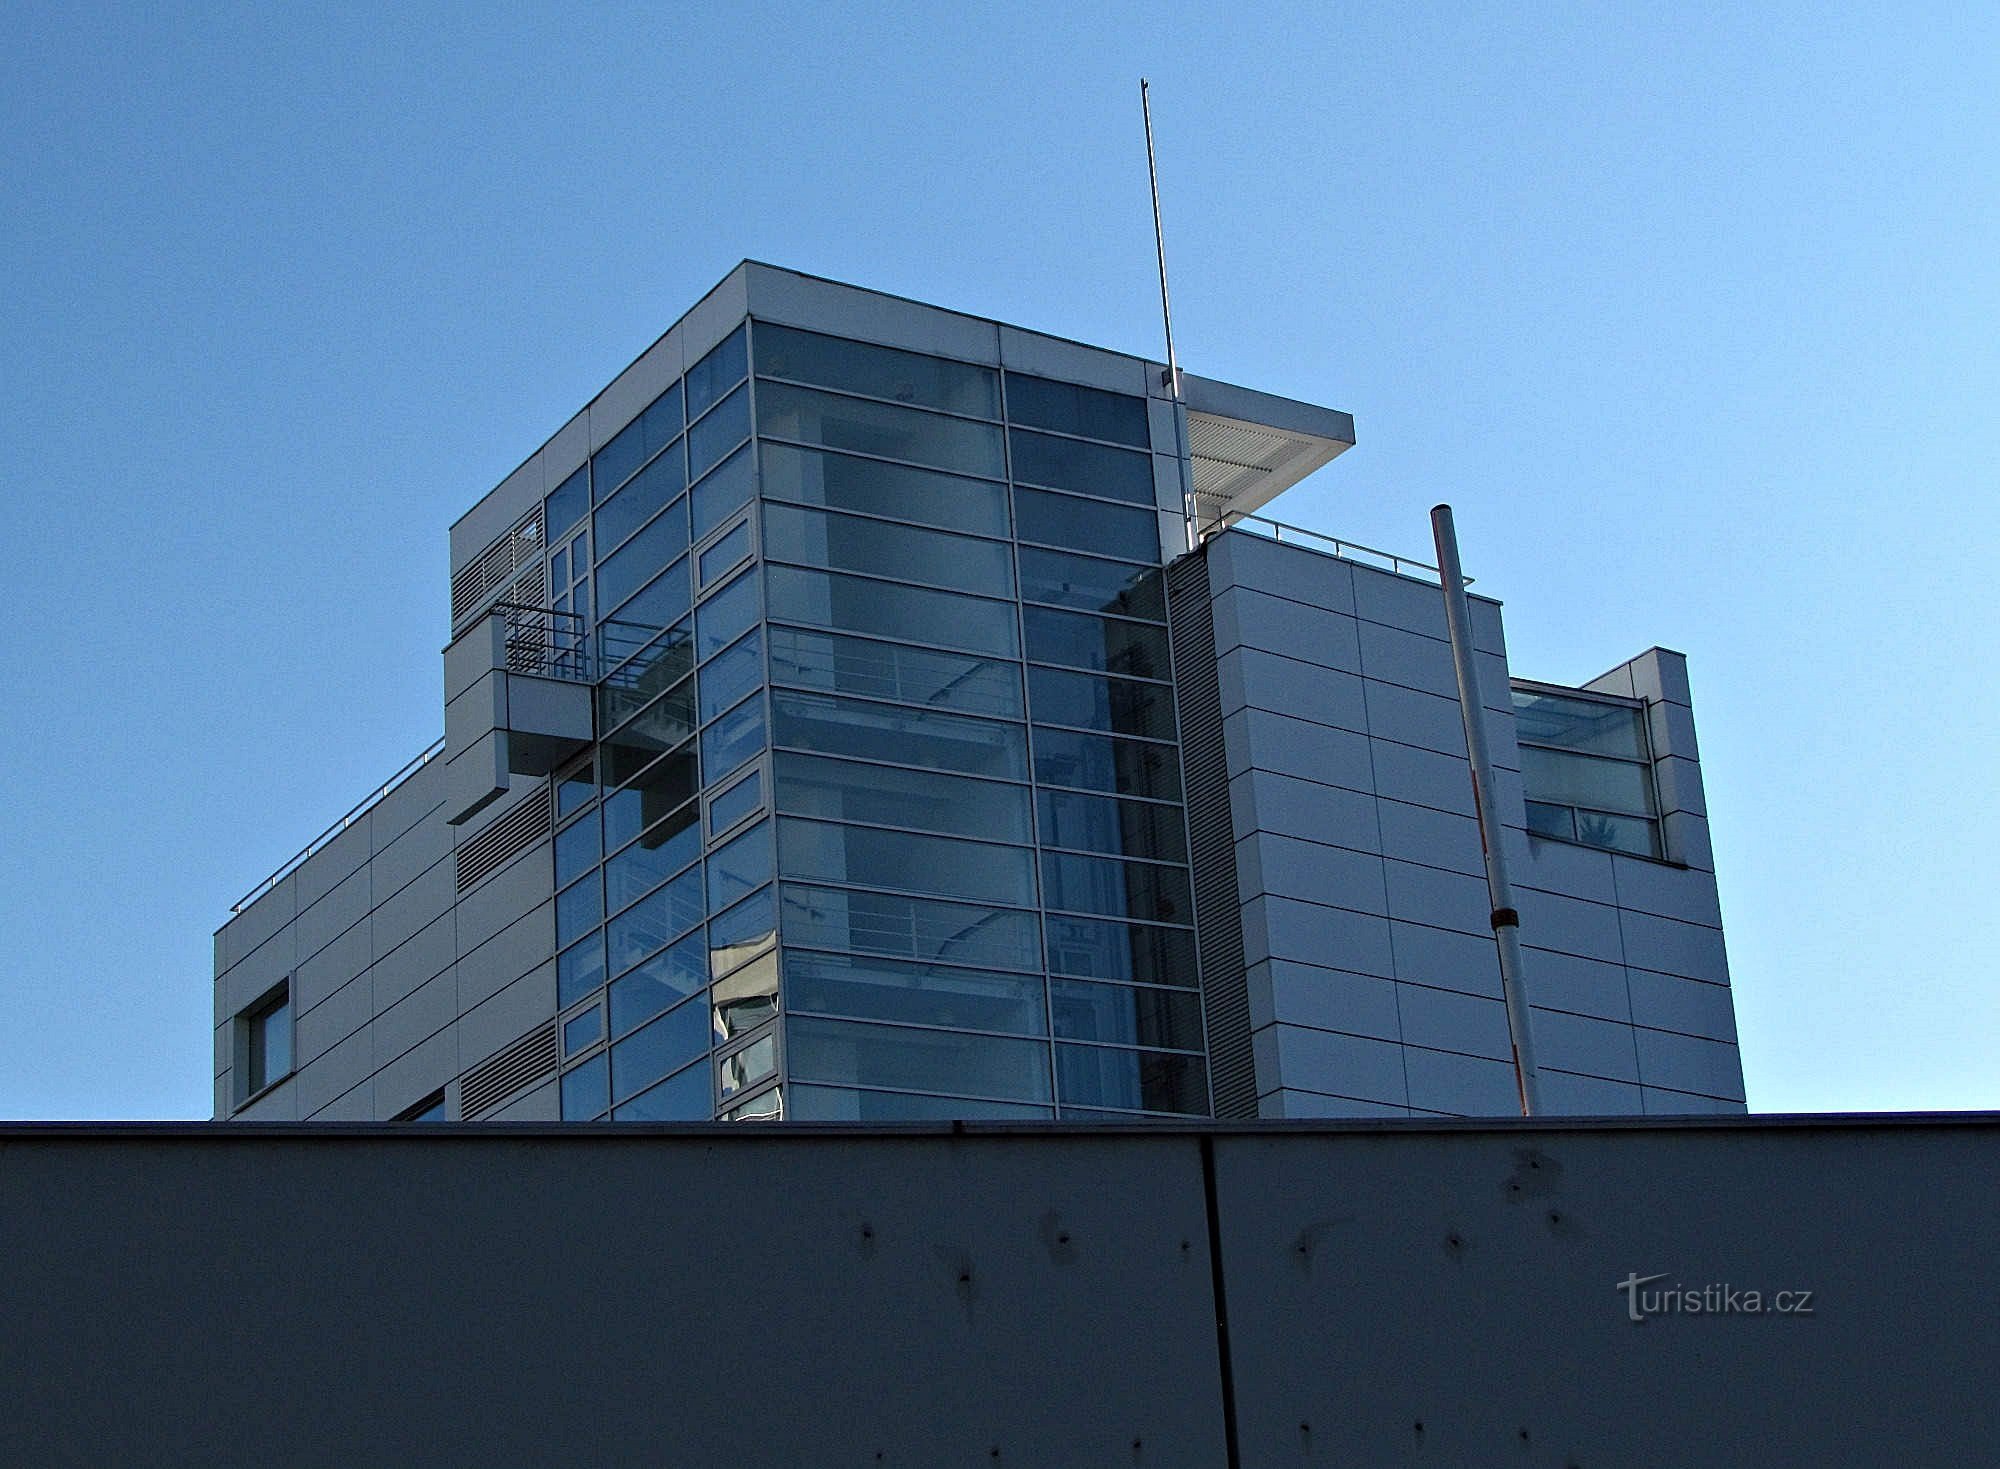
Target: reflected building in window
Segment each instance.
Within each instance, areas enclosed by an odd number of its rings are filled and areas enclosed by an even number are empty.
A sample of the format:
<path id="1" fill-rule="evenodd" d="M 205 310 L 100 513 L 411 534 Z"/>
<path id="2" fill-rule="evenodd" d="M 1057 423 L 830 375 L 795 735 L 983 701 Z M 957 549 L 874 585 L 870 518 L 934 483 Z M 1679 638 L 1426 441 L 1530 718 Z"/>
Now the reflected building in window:
<path id="1" fill-rule="evenodd" d="M 1220 1117 L 1510 1112 L 1515 1090 L 1442 604 L 1428 568 L 1265 519 L 1270 501 L 1354 442 L 1346 414 L 1190 375 L 1174 399 L 1158 363 L 746 262 L 454 526 L 443 742 L 248 898 L 216 937 L 217 1115 L 252 1117 L 626 1120 Z M 1563 1111 L 1741 1110 L 1742 1092 L 1684 661 L 1655 648 L 1581 688 L 1511 680 L 1497 602 L 1474 598 L 1484 717 L 1501 771 L 1546 1096 Z"/>

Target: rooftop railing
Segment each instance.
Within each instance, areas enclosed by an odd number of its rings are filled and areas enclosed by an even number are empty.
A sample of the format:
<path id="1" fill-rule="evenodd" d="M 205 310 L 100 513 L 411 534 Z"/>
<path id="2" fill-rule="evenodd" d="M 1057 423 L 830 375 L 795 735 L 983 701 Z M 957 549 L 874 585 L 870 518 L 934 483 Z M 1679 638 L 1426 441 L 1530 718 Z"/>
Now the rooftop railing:
<path id="1" fill-rule="evenodd" d="M 1209 523 L 1201 532 L 1202 539 L 1224 530 L 1239 528 L 1284 543 L 1305 545 L 1344 558 L 1378 566 L 1397 574 L 1440 584 L 1441 575 L 1436 565 L 1250 513 L 1234 513 Z M 1465 578 L 1465 585 L 1472 585 L 1472 578 Z"/>
<path id="2" fill-rule="evenodd" d="M 238 915 L 341 834 L 354 825 L 377 804 L 444 750 L 446 742 L 441 735 L 435 742 L 411 760 L 244 896 L 231 906 L 231 915 Z"/>

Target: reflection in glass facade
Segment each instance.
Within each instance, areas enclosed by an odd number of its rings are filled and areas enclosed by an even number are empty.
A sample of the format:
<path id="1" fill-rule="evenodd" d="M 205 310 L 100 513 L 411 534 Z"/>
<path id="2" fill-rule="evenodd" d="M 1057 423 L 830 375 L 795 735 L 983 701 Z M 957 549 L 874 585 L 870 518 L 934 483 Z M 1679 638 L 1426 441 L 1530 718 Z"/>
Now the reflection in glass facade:
<path id="1" fill-rule="evenodd" d="M 546 500 L 551 601 L 597 628 L 599 740 L 592 753 L 555 777 L 563 1116 L 586 1119 L 1049 1117 L 1110 1112 L 1181 1115 L 1209 1113 L 1174 698 L 1145 399 L 766 323 L 744 323 Z"/>

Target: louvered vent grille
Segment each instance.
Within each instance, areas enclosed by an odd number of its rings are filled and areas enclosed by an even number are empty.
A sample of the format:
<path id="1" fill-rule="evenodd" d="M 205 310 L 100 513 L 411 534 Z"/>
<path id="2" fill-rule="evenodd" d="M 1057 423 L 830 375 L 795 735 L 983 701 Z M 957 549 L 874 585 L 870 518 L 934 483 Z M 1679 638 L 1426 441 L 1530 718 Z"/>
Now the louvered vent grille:
<path id="1" fill-rule="evenodd" d="M 461 1117 L 474 1121 L 519 1092 L 554 1075 L 559 1061 L 557 1024 L 552 1018 L 465 1074 L 461 1088 Z"/>
<path id="2" fill-rule="evenodd" d="M 546 785 L 530 794 L 459 848 L 456 854 L 457 891 L 462 895 L 517 855 L 549 834 L 552 816 L 551 795 Z"/>
<path id="3" fill-rule="evenodd" d="M 1167 572 L 1170 623 L 1193 871 L 1195 924 L 1215 1117 L 1225 1119 L 1255 1118 L 1258 1110 L 1231 811 L 1205 547 L 1176 561 Z"/>
<path id="4" fill-rule="evenodd" d="M 493 600 L 514 579 L 516 570 L 531 560 L 539 562 L 543 551 L 541 515 L 537 510 L 496 541 L 451 579 L 451 613 L 454 631 Z M 533 573 L 535 590 L 531 605 L 539 605 L 543 599 L 543 570 L 538 566 Z M 509 600 L 523 600 L 511 595 Z"/>

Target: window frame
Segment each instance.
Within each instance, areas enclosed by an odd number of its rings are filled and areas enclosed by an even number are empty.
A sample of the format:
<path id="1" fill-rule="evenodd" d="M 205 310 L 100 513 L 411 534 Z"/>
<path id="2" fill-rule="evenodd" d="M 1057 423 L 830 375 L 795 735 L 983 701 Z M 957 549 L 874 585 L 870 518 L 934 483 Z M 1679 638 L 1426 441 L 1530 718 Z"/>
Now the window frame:
<path id="1" fill-rule="evenodd" d="M 233 1020 L 232 1066 L 235 1072 L 234 1084 L 237 1096 L 234 1110 L 240 1110 L 265 1097 L 297 1072 L 296 1015 L 292 1007 L 293 976 L 287 974 L 238 1011 Z M 258 1041 L 257 1027 L 282 1008 L 284 1012 L 282 1023 L 286 1031 L 285 1070 L 269 1075 L 268 1039 Z M 263 1075 L 253 1083 L 252 1061 L 261 1059 Z"/>
<path id="2" fill-rule="evenodd" d="M 1596 815 L 1646 823 L 1651 829 L 1655 850 L 1644 853 L 1527 828 L 1533 838 L 1639 860 L 1676 865 L 1668 846 L 1664 816 L 1657 780 L 1658 754 L 1653 747 L 1649 700 L 1513 677 L 1509 682 L 1510 710 L 1515 716 L 1516 749 L 1532 749 L 1582 761 L 1595 761 L 1639 767 L 1653 808 L 1651 815 L 1538 798 L 1523 785 L 1524 806 L 1541 805 L 1569 811 L 1575 829 L 1584 815 Z M 1636 728 L 1644 755 L 1638 758 L 1596 751 L 1578 750 L 1523 736 L 1514 697 L 1517 693 L 1627 710 L 1637 715 Z"/>

